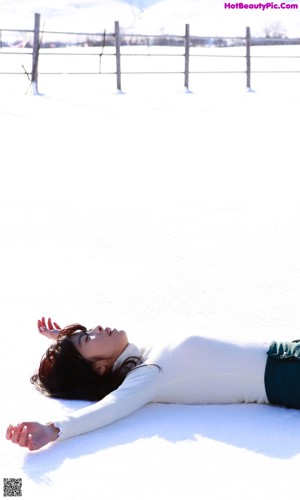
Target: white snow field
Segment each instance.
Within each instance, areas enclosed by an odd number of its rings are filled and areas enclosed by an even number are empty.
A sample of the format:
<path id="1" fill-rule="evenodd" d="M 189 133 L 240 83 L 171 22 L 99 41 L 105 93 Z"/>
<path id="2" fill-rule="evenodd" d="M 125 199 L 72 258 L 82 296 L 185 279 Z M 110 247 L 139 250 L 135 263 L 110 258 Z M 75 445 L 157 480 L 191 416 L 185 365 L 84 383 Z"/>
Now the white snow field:
<path id="1" fill-rule="evenodd" d="M 131 340 L 139 344 L 176 335 L 200 334 L 224 338 L 293 340 L 300 337 L 299 111 L 299 75 L 257 75 L 253 80 L 253 92 L 245 92 L 245 75 L 191 77 L 191 93 L 183 92 L 183 77 L 141 76 L 123 78 L 123 94 L 115 93 L 115 77 L 89 76 L 40 77 L 40 96 L 25 95 L 28 85 L 25 77 L 0 79 L 1 179 L 0 188 L 1 288 L 1 478 L 22 478 L 24 500 L 62 498 L 66 500 L 97 499 L 116 500 L 121 498 L 209 500 L 299 499 L 298 479 L 300 472 L 300 411 L 257 405 L 194 406 L 150 404 L 132 415 L 98 431 L 56 443 L 31 453 L 4 440 L 6 425 L 24 420 L 50 421 L 87 403 L 50 400 L 37 393 L 28 381 L 49 343 L 37 333 L 36 319 L 49 315 L 62 326 L 77 321 L 91 327 L 98 324 L 126 329 Z"/>

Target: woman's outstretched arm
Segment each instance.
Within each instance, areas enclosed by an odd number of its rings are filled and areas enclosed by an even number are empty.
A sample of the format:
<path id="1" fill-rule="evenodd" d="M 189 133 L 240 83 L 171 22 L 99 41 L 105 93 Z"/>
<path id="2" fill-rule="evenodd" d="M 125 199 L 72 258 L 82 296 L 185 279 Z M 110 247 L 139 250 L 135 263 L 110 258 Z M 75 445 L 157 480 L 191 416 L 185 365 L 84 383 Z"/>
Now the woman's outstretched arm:
<path id="1" fill-rule="evenodd" d="M 9 426 L 7 430 L 6 437 L 14 443 L 27 448 L 31 451 L 36 450 L 57 439 L 65 439 L 101 428 L 129 415 L 146 404 L 154 401 L 157 389 L 156 384 L 160 373 L 157 367 L 152 365 L 137 368 L 130 372 L 120 387 L 98 402 L 76 411 L 62 419 L 58 421 L 44 425 L 37 422 L 23 422 L 17 426 Z"/>

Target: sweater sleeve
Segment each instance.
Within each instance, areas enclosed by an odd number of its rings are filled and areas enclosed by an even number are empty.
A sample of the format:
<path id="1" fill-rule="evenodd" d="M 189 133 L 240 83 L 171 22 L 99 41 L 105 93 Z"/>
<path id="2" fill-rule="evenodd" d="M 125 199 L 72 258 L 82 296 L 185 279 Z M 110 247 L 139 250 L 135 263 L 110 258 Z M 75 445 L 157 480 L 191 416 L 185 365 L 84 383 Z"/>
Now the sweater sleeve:
<path id="1" fill-rule="evenodd" d="M 55 426 L 60 429 L 59 440 L 65 439 L 92 431 L 110 424 L 129 415 L 146 404 L 153 401 L 156 391 L 156 383 L 159 376 L 159 371 L 157 367 L 152 365 L 144 365 L 130 372 L 119 388 L 111 393 L 102 400 L 96 403 L 83 408 L 72 413 L 63 419 L 53 422 Z"/>

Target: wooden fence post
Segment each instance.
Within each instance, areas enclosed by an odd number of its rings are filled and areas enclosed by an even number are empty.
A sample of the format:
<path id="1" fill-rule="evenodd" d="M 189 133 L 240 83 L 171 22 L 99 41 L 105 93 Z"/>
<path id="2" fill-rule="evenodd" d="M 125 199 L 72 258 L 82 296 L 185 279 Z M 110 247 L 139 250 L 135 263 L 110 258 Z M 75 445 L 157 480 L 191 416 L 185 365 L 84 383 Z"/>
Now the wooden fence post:
<path id="1" fill-rule="evenodd" d="M 247 78 L 246 86 L 248 91 L 251 91 L 251 56 L 250 52 L 251 48 L 251 38 L 250 27 L 246 27 L 246 70 Z"/>
<path id="2" fill-rule="evenodd" d="M 185 36 L 184 40 L 185 50 L 185 70 L 184 75 L 185 73 L 184 84 L 185 89 L 188 93 L 189 89 L 189 62 L 190 42 L 190 25 L 186 23 L 185 28 Z"/>
<path id="3" fill-rule="evenodd" d="M 116 67 L 117 85 L 117 89 L 120 93 L 121 91 L 121 64 L 120 43 L 120 31 L 119 22 L 115 20 L 115 37 L 116 57 Z"/>
<path id="4" fill-rule="evenodd" d="M 32 89 L 32 93 L 34 94 L 38 94 L 38 62 L 40 43 L 40 15 L 39 13 L 35 13 L 34 18 L 35 19 L 34 24 L 34 38 L 33 43 L 32 64 L 31 81 Z"/>

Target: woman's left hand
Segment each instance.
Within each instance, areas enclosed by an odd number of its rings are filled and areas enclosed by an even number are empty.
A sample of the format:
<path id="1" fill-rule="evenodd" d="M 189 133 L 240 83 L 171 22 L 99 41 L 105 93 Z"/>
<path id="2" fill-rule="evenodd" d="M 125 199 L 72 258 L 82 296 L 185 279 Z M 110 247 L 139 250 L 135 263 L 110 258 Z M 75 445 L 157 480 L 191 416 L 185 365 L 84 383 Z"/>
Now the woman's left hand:
<path id="1" fill-rule="evenodd" d="M 57 339 L 57 335 L 60 333 L 61 329 L 59 325 L 55 322 L 52 323 L 52 322 L 51 318 L 48 318 L 47 325 L 44 317 L 41 318 L 43 319 L 39 320 L 38 319 L 37 325 L 39 333 L 43 335 L 52 340 L 56 340 Z"/>

